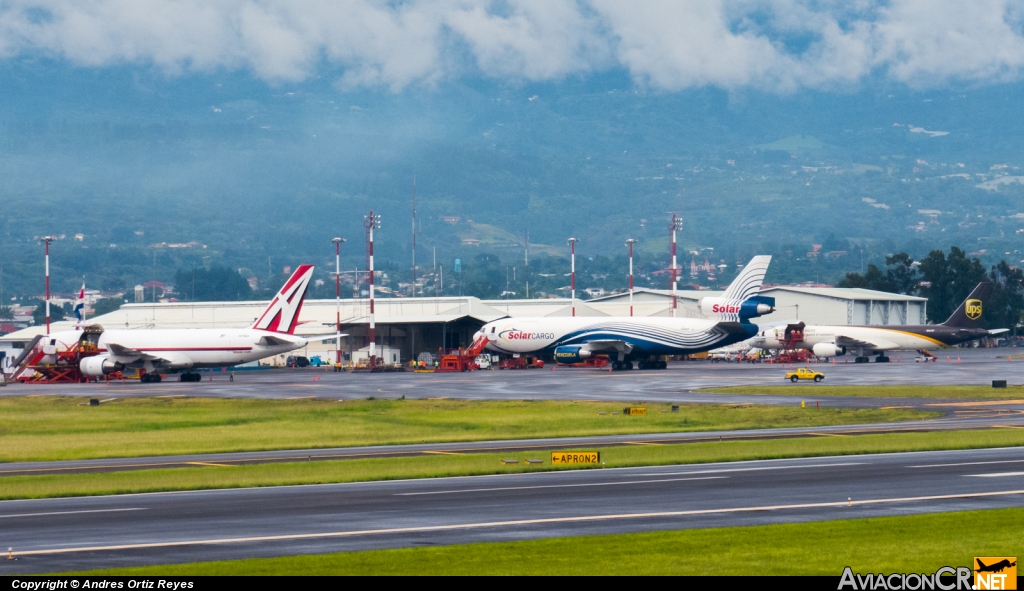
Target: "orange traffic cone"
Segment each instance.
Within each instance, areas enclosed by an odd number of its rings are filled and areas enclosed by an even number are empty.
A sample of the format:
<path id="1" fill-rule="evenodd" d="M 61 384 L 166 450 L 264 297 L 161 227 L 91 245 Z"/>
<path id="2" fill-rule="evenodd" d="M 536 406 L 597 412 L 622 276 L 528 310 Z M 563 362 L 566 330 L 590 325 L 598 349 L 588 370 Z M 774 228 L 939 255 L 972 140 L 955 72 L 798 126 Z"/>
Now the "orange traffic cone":
<path id="1" fill-rule="evenodd" d="M 948 362 L 950 361 L 950 357 L 948 356 L 947 355 L 946 361 Z"/>
<path id="2" fill-rule="evenodd" d="M 962 362 L 961 361 L 959 357 L 958 356 L 957 362 L 958 364 Z"/>

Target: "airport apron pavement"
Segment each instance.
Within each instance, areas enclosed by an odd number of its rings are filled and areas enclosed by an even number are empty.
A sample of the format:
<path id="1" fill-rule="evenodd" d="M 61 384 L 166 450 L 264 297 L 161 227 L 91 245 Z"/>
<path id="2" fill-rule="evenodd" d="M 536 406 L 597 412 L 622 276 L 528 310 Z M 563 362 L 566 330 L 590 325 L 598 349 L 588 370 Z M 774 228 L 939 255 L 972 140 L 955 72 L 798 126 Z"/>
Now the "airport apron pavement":
<path id="1" fill-rule="evenodd" d="M 794 397 L 727 395 L 692 392 L 704 388 L 788 384 L 783 375 L 791 366 L 701 361 L 672 362 L 667 370 L 638 370 L 618 372 L 589 368 L 551 368 L 524 370 L 488 370 L 460 373 L 337 373 L 323 369 L 237 370 L 231 382 L 229 372 L 204 372 L 201 383 L 180 383 L 174 375 L 160 384 L 144 384 L 134 381 L 87 384 L 18 384 L 0 389 L 0 395 L 59 395 L 97 398 L 167 396 L 240 397 L 292 399 L 310 397 L 345 399 L 375 397 L 437 398 L 512 400 L 533 399 L 724 403 L 793 404 Z M 992 380 L 1007 380 L 1010 385 L 1024 384 L 1024 360 L 1007 361 L 1005 356 L 1017 349 L 963 349 L 929 363 L 914 363 L 912 357 L 893 357 L 890 363 L 855 364 L 843 358 L 838 362 L 809 365 L 827 375 L 824 384 L 849 385 L 990 385 Z M 830 406 L 866 407 L 913 403 L 911 399 L 853 399 L 840 397 L 827 399 Z M 804 383 L 808 399 L 827 400 L 814 394 L 815 383 Z"/>
<path id="2" fill-rule="evenodd" d="M 0 545 L 13 548 L 15 560 L 0 560 L 0 573 L 7 574 L 400 547 L 530 539 L 547 537 L 854 518 L 1024 506 L 1024 448 L 887 454 L 468 477 L 13 501 L 0 502 Z"/>

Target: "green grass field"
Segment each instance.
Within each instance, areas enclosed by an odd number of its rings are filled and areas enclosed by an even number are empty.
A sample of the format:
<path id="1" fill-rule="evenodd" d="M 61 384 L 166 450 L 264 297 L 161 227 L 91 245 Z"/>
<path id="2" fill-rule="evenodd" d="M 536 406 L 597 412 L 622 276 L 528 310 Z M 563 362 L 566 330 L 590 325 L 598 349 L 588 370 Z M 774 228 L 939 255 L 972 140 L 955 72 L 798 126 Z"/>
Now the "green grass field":
<path id="1" fill-rule="evenodd" d="M 550 455 L 544 451 L 492 454 L 438 455 L 234 466 L 205 466 L 97 473 L 57 474 L 30 476 L 8 476 L 0 478 L 0 499 L 95 495 L 182 490 L 327 483 L 508 473 L 574 468 L 550 466 Z M 663 445 L 624 446 L 600 449 L 606 467 L 685 464 L 794 457 L 973 448 L 1024 446 L 1024 429 L 994 429 L 990 430 L 923 433 L 903 433 L 764 440 L 729 441 Z M 500 460 L 509 457 L 521 460 L 536 458 L 545 461 L 542 465 L 502 465 Z"/>
<path id="2" fill-rule="evenodd" d="M 995 510 L 774 525 L 546 539 L 528 541 L 385 550 L 116 569 L 77 573 L 85 575 L 144 575 L 181 576 L 204 575 L 822 575 L 838 577 L 847 565 L 856 573 L 931 573 L 943 566 L 972 566 L 974 556 L 1019 556 L 1024 554 L 1024 509 Z"/>
<path id="3" fill-rule="evenodd" d="M 749 386 L 738 386 L 707 389 L 700 392 L 731 394 L 749 394 L 799 396 L 811 401 L 815 397 L 838 396 L 858 397 L 962 399 L 1024 399 L 1024 390 L 1014 387 L 998 389 L 987 386 L 935 386 L 923 385 L 861 386 L 834 386 L 821 383 L 806 382 L 789 385 Z"/>
<path id="4" fill-rule="evenodd" d="M 0 397 L 0 462 L 114 457 L 456 441 L 785 427 L 880 422 L 922 418 L 935 415 L 915 411 L 856 409 L 801 409 L 796 402 L 792 407 L 686 405 L 673 414 L 665 404 L 646 404 L 650 412 L 644 418 L 609 414 L 622 409 L 624 402 L 400 400 L 285 400 L 174 398 L 119 399 L 97 407 L 81 406 L 81 398 L 41 397 Z"/>

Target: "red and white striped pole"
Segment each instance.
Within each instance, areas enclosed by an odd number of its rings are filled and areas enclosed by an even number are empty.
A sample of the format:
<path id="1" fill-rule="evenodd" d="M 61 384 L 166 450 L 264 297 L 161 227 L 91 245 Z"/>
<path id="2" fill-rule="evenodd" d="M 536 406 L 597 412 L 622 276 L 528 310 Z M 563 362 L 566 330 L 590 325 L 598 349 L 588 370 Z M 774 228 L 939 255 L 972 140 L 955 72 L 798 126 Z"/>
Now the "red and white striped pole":
<path id="1" fill-rule="evenodd" d="M 369 280 L 369 302 L 370 306 L 369 323 L 369 362 L 370 368 L 374 368 L 376 364 L 375 329 L 374 288 L 374 263 L 373 240 L 373 229 L 380 229 L 380 216 L 374 214 L 372 209 L 364 221 L 364 226 L 367 231 L 368 264 Z"/>
<path id="2" fill-rule="evenodd" d="M 633 245 L 638 241 L 631 238 L 625 241 L 629 248 L 629 290 L 630 318 L 634 315 L 633 299 L 634 289 L 633 257 Z"/>
<path id="3" fill-rule="evenodd" d="M 677 258 L 677 251 L 676 232 L 682 230 L 682 218 L 673 213 L 672 222 L 670 226 L 671 234 L 671 294 L 672 303 L 671 312 L 671 316 L 675 318 L 677 309 L 677 279 L 678 275 Z"/>
<path id="4" fill-rule="evenodd" d="M 342 361 L 341 357 L 340 316 L 340 244 L 346 241 L 343 237 L 332 238 L 332 242 L 336 247 L 336 329 L 338 336 L 336 338 L 336 353 L 335 364 L 340 365 Z"/>
<path id="5" fill-rule="evenodd" d="M 50 331 L 51 317 L 50 310 L 50 279 L 49 256 L 49 246 L 52 241 L 56 240 L 56 236 L 49 235 L 42 238 L 41 240 L 45 245 L 45 306 L 46 334 L 49 335 Z"/>
<path id="6" fill-rule="evenodd" d="M 572 315 L 574 318 L 576 314 L 575 303 L 575 295 L 576 291 L 575 286 L 575 244 L 580 240 L 574 237 L 572 237 L 567 240 L 571 247 L 571 309 Z"/>

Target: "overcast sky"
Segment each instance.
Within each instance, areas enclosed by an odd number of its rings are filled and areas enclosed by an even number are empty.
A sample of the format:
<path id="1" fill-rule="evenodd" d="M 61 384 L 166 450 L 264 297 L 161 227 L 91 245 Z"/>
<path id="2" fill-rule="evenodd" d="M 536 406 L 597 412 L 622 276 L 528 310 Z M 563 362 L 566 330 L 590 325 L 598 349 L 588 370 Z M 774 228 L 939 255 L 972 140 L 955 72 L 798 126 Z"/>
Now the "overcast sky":
<path id="1" fill-rule="evenodd" d="M 1024 66 L 1024 2 L 1011 0 L 578 0 L 475 1 L 433 0 L 398 2 L 359 0 L 1 0 L 0 5 L 0 59 L 46 56 L 84 67 L 150 67 L 174 76 L 195 72 L 246 71 L 274 85 L 319 76 L 335 78 L 341 88 L 366 87 L 399 91 L 470 76 L 538 82 L 613 70 L 626 71 L 639 83 L 662 91 L 705 86 L 791 92 L 802 88 L 843 89 L 877 76 L 919 87 L 935 87 L 950 83 L 984 84 L 1019 80 Z"/>

